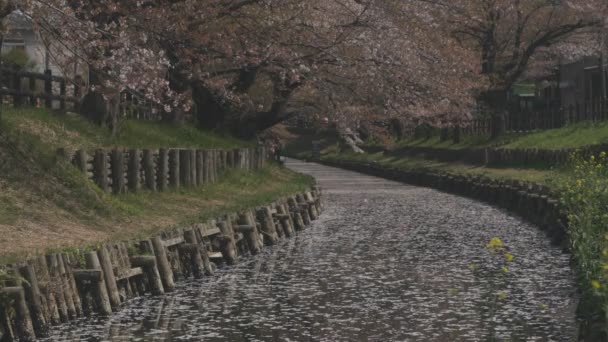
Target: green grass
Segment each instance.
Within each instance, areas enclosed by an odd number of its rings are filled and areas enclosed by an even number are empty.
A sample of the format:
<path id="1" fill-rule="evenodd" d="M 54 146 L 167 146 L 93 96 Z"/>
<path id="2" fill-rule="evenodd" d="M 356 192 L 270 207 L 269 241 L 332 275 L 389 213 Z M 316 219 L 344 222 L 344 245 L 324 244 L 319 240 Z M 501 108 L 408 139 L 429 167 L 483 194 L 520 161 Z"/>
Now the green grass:
<path id="1" fill-rule="evenodd" d="M 176 189 L 161 193 L 155 193 L 144 191 L 117 196 L 104 193 L 72 165 L 57 156 L 56 147 L 95 148 L 100 146 L 147 147 L 165 146 L 231 148 L 249 144 L 232 138 L 198 131 L 190 126 L 175 126 L 143 122 L 127 121 L 116 138 L 112 139 L 107 131 L 76 116 L 63 116 L 53 115 L 43 110 L 4 110 L 0 128 L 0 262 L 10 262 L 52 250 L 86 246 L 104 241 L 141 237 L 170 227 L 197 222 L 221 214 L 269 203 L 282 196 L 300 191 L 312 184 L 312 179 L 275 165 L 252 173 L 232 171 L 224 175 L 218 183 L 192 189 Z"/>
<path id="2" fill-rule="evenodd" d="M 575 124 L 562 128 L 529 133 L 513 133 L 507 134 L 497 139 L 492 139 L 488 136 L 463 136 L 461 143 L 455 145 L 451 139 L 442 142 L 436 134 L 429 138 L 408 139 L 400 141 L 396 143 L 397 147 L 415 146 L 454 149 L 493 147 L 512 148 L 527 148 L 550 149 L 575 148 L 593 145 L 608 143 L 608 122 L 595 123 L 589 122 L 584 122 Z"/>
<path id="3" fill-rule="evenodd" d="M 382 152 L 362 154 L 348 153 L 327 153 L 321 158 L 328 160 L 345 160 L 367 162 L 376 162 L 383 166 L 405 170 L 418 171 L 445 172 L 464 175 L 470 175 L 483 176 L 495 179 L 504 180 L 512 180 L 514 179 L 550 185 L 555 183 L 555 179 L 564 176 L 561 170 L 526 169 L 505 167 L 501 168 L 496 167 L 474 166 L 462 163 L 448 163 L 413 157 L 392 156 Z"/>
<path id="4" fill-rule="evenodd" d="M 179 147 L 214 148 L 235 148 L 252 144 L 224 135 L 202 131 L 190 125 L 174 125 L 156 122 L 132 120 L 126 120 L 121 123 L 118 134 L 113 138 L 109 130 L 94 124 L 76 114 L 55 114 L 44 109 L 28 108 L 17 109 L 7 108 L 2 112 L 2 124 L 5 129 L 27 133 L 37 137 L 54 148 L 67 147 L 79 148 L 120 147 L 140 148 Z"/>

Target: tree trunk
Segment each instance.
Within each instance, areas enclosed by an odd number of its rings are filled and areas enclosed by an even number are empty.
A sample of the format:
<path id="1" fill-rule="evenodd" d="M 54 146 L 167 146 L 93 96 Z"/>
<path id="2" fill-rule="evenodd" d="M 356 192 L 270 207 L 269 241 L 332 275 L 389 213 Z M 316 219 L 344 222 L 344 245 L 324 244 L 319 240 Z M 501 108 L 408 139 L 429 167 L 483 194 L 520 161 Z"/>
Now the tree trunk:
<path id="1" fill-rule="evenodd" d="M 507 107 L 507 89 L 497 89 L 488 91 L 482 95 L 482 99 L 489 108 L 491 117 L 491 139 L 495 139 L 506 133 L 506 116 L 508 112 Z"/>

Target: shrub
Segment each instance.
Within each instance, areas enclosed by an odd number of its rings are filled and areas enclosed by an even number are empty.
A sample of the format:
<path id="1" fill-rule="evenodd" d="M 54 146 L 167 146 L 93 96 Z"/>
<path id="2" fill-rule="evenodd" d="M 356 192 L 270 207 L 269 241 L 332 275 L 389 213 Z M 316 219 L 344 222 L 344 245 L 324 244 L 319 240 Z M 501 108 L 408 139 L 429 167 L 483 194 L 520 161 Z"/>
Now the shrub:
<path id="1" fill-rule="evenodd" d="M 602 152 L 598 155 L 583 157 L 573 154 L 571 160 L 570 171 L 564 181 L 562 196 L 562 202 L 568 212 L 570 246 L 575 260 L 583 294 L 582 314 L 594 317 L 585 317 L 608 324 L 608 180 L 608 160 L 606 152 Z"/>

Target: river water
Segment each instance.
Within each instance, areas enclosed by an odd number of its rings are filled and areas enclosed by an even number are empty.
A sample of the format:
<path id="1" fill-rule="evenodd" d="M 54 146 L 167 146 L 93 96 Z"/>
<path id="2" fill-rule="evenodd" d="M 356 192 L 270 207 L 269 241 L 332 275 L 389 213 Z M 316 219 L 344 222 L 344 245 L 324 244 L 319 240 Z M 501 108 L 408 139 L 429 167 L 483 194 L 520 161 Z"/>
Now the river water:
<path id="1" fill-rule="evenodd" d="M 518 218 L 485 204 L 428 189 L 414 187 L 355 173 L 312 164 L 290 161 L 288 165 L 296 170 L 314 175 L 324 189 L 325 210 L 321 218 L 305 231 L 253 258 L 242 259 L 236 266 L 223 268 L 203 281 L 181 283 L 175 292 L 164 297 L 144 297 L 135 300 L 109 319 L 86 319 L 55 330 L 50 340 L 55 341 L 573 341 L 577 335 L 575 312 L 577 301 L 574 275 L 569 265 L 569 256 L 552 246 L 542 232 Z M 492 255 L 485 247 L 494 236 L 500 238 L 515 258 L 507 264 L 503 252 Z"/>

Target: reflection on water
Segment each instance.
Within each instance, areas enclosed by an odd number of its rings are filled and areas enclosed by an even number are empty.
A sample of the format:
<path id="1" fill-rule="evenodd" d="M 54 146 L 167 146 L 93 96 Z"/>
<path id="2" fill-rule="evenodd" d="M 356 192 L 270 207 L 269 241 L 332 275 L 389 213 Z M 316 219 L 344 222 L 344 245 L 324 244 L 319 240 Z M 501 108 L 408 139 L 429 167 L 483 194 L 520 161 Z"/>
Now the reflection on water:
<path id="1" fill-rule="evenodd" d="M 416 188 L 327 168 L 296 164 L 300 169 L 315 174 L 325 188 L 326 209 L 322 218 L 309 229 L 254 258 L 244 259 L 235 267 L 221 269 L 216 275 L 201 282 L 182 283 L 176 292 L 163 298 L 146 297 L 135 300 L 109 320 L 86 320 L 72 324 L 54 332 L 52 341 L 383 341 L 572 341 L 576 335 L 574 282 L 568 256 L 551 246 L 537 229 L 486 205 L 431 190 Z M 507 277 L 497 272 L 484 246 L 494 236 L 502 237 L 516 257 Z M 469 269 L 471 262 L 481 266 L 474 272 Z M 504 293 L 507 297 L 502 301 L 496 299 L 497 293 Z"/>

